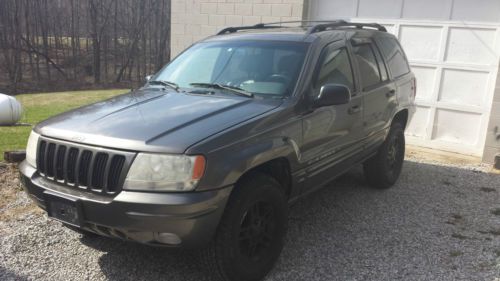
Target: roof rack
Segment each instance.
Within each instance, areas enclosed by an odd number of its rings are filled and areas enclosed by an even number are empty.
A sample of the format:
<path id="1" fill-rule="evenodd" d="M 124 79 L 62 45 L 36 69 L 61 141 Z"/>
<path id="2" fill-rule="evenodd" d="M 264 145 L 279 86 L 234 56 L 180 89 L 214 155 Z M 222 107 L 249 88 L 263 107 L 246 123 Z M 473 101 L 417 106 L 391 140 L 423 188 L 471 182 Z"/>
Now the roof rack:
<path id="1" fill-rule="evenodd" d="M 310 34 L 323 31 L 330 29 L 334 29 L 338 27 L 354 27 L 359 29 L 363 29 L 365 27 L 373 28 L 379 30 L 377 31 L 387 32 L 386 28 L 383 26 L 379 24 L 375 23 L 357 23 L 342 21 L 339 21 L 335 22 L 327 23 L 323 24 L 319 24 L 314 26 L 309 29 L 308 34 Z"/>
<path id="2" fill-rule="evenodd" d="M 223 29 L 216 34 L 218 35 L 222 35 L 232 33 L 234 33 L 241 30 L 264 29 L 269 28 L 283 28 L 288 26 L 283 26 L 283 24 L 300 23 L 300 24 L 307 23 L 332 23 L 341 22 L 339 21 L 330 21 L 326 20 L 320 21 L 321 20 L 316 20 L 314 21 L 287 21 L 281 22 L 261 23 L 250 26 L 228 27 Z M 344 21 L 342 20 L 342 22 L 346 22 Z"/>
<path id="3" fill-rule="evenodd" d="M 374 28 L 380 31 L 387 32 L 386 28 L 380 24 L 372 23 L 353 23 L 345 21 L 346 20 L 327 21 L 326 20 L 322 21 L 316 20 L 318 21 L 287 21 L 283 22 L 261 23 L 250 26 L 228 27 L 223 29 L 216 34 L 221 35 L 237 32 L 241 30 L 263 29 L 274 28 L 278 28 L 293 27 L 291 26 L 283 26 L 283 24 L 298 23 L 303 24 L 300 26 L 305 26 L 304 23 L 316 23 L 310 27 L 307 34 L 310 34 L 340 27 L 354 27 L 360 29 L 367 27 Z"/>
<path id="4" fill-rule="evenodd" d="M 228 27 L 223 29 L 216 34 L 218 35 L 222 35 L 232 33 L 234 33 L 241 30 L 260 29 L 273 28 L 277 28 L 274 26 L 269 26 L 266 24 L 262 23 L 251 26 L 246 26 L 232 27 Z"/>

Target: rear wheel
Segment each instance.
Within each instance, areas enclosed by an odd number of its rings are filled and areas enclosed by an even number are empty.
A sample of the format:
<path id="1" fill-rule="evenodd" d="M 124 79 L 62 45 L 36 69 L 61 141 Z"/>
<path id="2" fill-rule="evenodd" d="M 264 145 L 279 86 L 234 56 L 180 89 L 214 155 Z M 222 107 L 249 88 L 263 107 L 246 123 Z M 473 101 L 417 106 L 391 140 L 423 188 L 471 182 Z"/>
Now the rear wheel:
<path id="1" fill-rule="evenodd" d="M 214 240 L 202 255 L 207 267 L 211 272 L 214 280 L 239 280 L 243 281 L 260 280 L 272 269 L 282 250 L 287 227 L 287 202 L 280 186 L 274 179 L 260 173 L 256 173 L 248 177 L 236 186 L 231 196 L 219 226 Z"/>
<path id="2" fill-rule="evenodd" d="M 365 162 L 363 166 L 365 176 L 369 184 L 377 188 L 389 188 L 396 182 L 401 172 L 404 160 L 405 148 L 405 140 L 403 127 L 400 123 L 396 123 L 391 126 L 389 134 L 376 155 Z"/>

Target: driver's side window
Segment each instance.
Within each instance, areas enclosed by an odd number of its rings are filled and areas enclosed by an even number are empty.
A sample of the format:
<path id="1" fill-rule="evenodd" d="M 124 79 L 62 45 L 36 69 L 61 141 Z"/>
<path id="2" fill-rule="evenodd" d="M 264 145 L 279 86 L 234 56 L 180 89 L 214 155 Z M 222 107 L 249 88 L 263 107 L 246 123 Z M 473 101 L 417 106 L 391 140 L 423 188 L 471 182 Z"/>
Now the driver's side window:
<path id="1" fill-rule="evenodd" d="M 319 61 L 319 70 L 318 70 L 313 84 L 314 86 L 315 93 L 318 94 L 321 87 L 327 84 L 339 84 L 344 85 L 354 92 L 354 85 L 353 74 L 350 60 L 346 48 L 344 47 L 339 48 L 335 46 L 331 45 L 326 47 L 325 47 Z"/>

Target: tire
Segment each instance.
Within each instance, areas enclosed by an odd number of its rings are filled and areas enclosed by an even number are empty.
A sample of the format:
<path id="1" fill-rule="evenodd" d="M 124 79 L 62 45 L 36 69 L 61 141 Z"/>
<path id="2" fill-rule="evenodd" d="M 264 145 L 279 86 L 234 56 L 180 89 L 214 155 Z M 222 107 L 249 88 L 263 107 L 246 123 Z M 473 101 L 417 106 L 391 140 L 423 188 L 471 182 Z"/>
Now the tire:
<path id="1" fill-rule="evenodd" d="M 228 280 L 249 281 L 260 280 L 265 277 L 275 264 L 282 250 L 287 229 L 287 215 L 288 207 L 286 198 L 279 184 L 272 178 L 260 173 L 254 173 L 238 184 L 230 197 L 215 236 L 208 248 L 204 250 L 201 256 L 206 268 L 210 271 L 210 280 Z"/>
<path id="2" fill-rule="evenodd" d="M 368 184 L 376 188 L 384 189 L 393 186 L 397 180 L 401 172 L 404 160 L 405 148 L 405 140 L 403 126 L 398 123 L 394 123 L 391 127 L 388 136 L 378 151 L 376 155 L 366 161 L 363 166 L 364 170 L 364 174 Z"/>

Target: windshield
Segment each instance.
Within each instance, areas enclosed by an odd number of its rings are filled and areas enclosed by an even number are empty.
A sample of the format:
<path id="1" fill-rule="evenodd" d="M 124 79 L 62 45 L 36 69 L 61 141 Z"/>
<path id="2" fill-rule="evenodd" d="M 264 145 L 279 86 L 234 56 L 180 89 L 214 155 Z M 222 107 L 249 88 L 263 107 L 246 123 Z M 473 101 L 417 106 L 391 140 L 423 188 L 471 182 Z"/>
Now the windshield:
<path id="1" fill-rule="evenodd" d="M 199 83 L 217 84 L 239 88 L 247 92 L 259 95 L 278 96 L 290 95 L 294 88 L 303 63 L 307 47 L 307 43 L 297 42 L 239 41 L 230 41 L 228 42 L 204 42 L 194 45 L 176 58 L 159 72 L 152 80 L 165 81 L 177 84 L 181 88 L 196 88 Z"/>

